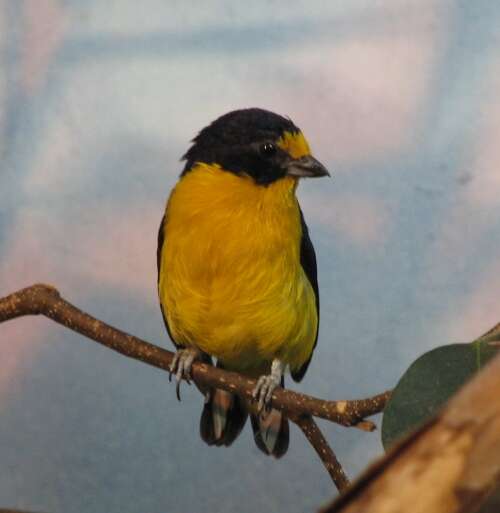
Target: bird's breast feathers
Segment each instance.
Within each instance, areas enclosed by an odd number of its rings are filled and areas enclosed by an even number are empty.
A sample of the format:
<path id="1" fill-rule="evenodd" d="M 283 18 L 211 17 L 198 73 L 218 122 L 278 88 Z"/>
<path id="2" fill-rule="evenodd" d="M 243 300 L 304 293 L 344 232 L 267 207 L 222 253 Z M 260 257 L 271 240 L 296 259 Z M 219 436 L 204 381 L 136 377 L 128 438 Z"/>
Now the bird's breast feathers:
<path id="1" fill-rule="evenodd" d="M 251 178 L 227 172 L 215 165 L 199 164 L 179 181 L 169 198 L 163 230 L 164 242 L 161 252 L 161 269 L 159 283 L 159 294 L 172 336 L 177 344 L 184 346 L 196 346 L 221 360 L 228 368 L 257 372 L 274 358 L 279 357 L 295 370 L 309 358 L 314 344 L 318 320 L 313 289 L 300 264 L 300 243 L 302 234 L 299 205 L 295 196 L 296 180 L 291 177 L 279 180 L 265 187 L 257 185 Z"/>

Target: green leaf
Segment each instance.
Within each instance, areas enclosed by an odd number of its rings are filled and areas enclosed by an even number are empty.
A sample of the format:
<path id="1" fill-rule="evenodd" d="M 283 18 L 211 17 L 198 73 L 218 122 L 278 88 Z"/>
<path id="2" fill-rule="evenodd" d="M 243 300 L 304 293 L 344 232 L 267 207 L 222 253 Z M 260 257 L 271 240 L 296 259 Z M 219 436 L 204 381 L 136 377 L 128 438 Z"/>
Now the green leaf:
<path id="1" fill-rule="evenodd" d="M 471 343 L 463 344 L 455 344 L 439 347 L 424 354 L 413 363 L 404 374 L 398 383 L 384 411 L 382 427 L 382 442 L 386 450 L 399 438 L 416 429 L 429 418 L 476 372 L 500 349 L 498 342 L 498 333 L 495 337 L 486 336 Z"/>

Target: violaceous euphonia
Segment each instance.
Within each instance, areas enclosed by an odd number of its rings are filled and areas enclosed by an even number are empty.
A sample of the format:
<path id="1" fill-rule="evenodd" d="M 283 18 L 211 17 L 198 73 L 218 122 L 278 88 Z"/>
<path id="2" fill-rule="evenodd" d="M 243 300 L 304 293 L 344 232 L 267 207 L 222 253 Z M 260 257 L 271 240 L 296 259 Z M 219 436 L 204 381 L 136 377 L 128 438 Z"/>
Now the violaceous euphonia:
<path id="1" fill-rule="evenodd" d="M 182 376 L 189 377 L 193 360 L 209 362 L 214 358 L 218 367 L 238 372 L 258 380 L 253 395 L 262 413 L 250 416 L 256 445 L 265 453 L 280 457 L 288 449 L 289 431 L 287 419 L 270 405 L 273 391 L 279 385 L 284 386 L 284 372 L 288 368 L 294 381 L 301 381 L 307 370 L 318 338 L 319 302 L 316 256 L 296 194 L 298 182 L 302 177 L 320 177 L 330 175 L 325 167 L 312 156 L 305 136 L 290 119 L 262 109 L 250 108 L 230 112 L 220 117 L 198 133 L 183 158 L 185 164 L 179 179 L 169 197 L 159 231 L 157 256 L 159 300 L 167 331 L 177 350 L 171 369 L 179 384 Z M 230 445 L 242 430 L 249 414 L 241 398 L 226 391 L 215 389 L 207 391 L 200 423 L 201 438 L 210 445 Z"/>

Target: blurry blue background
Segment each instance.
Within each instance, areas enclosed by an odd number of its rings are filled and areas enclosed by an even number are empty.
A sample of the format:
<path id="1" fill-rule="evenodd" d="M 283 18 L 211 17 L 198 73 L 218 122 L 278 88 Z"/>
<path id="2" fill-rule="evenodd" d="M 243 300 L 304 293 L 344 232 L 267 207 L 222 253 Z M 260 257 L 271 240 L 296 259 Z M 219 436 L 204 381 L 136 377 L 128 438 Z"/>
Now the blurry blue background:
<path id="1" fill-rule="evenodd" d="M 333 180 L 303 182 L 298 193 L 318 252 L 322 308 L 320 339 L 310 370 L 298 389 L 328 399 L 358 398 L 391 388 L 412 360 L 427 349 L 444 343 L 470 340 L 499 321 L 500 251 L 500 3 L 487 1 L 409 0 L 365 0 L 282 2 L 178 2 L 159 0 L 2 0 L 0 10 L 0 296 L 39 280 L 56 285 L 65 297 L 106 322 L 170 348 L 156 302 L 156 234 L 166 198 L 182 167 L 178 160 L 197 131 L 223 112 L 256 105 L 290 116 L 305 132 L 317 157 L 333 171 Z M 0 326 L 0 506 L 57 512 L 311 511 L 335 493 L 328 476 L 301 434 L 293 428 L 289 453 L 280 462 L 265 457 L 254 447 L 248 427 L 231 449 L 207 448 L 197 435 L 202 399 L 193 387 L 185 387 L 180 405 L 164 373 L 117 355 L 41 318 L 24 318 Z M 369 434 L 320 423 L 351 477 L 382 451 L 378 433 Z"/>

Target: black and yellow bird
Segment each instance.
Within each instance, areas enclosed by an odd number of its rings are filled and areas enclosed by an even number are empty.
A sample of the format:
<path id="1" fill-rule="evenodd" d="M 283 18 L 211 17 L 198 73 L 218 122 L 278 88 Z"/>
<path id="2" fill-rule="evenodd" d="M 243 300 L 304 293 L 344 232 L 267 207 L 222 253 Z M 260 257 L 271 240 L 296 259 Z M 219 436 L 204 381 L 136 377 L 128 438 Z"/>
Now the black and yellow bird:
<path id="1" fill-rule="evenodd" d="M 170 195 L 158 235 L 158 288 L 161 308 L 169 336 L 178 349 L 170 371 L 176 375 L 178 383 L 183 375 L 188 376 L 194 359 L 210 362 L 213 356 L 220 367 L 259 379 L 253 394 L 263 414 L 251 417 L 255 441 L 263 452 L 279 457 L 288 449 L 288 422 L 279 411 L 268 408 L 274 388 L 284 384 L 283 374 L 288 367 L 294 380 L 299 382 L 306 372 L 318 337 L 319 301 L 315 252 L 296 195 L 299 178 L 326 176 L 329 172 L 312 156 L 304 135 L 289 119 L 262 109 L 252 108 L 230 112 L 220 117 L 200 132 L 183 158 L 186 162 L 179 180 Z M 210 445 L 230 445 L 242 430 L 248 415 L 241 398 L 216 388 L 207 392 L 200 424 L 201 438 Z"/>

